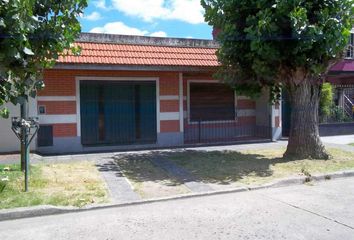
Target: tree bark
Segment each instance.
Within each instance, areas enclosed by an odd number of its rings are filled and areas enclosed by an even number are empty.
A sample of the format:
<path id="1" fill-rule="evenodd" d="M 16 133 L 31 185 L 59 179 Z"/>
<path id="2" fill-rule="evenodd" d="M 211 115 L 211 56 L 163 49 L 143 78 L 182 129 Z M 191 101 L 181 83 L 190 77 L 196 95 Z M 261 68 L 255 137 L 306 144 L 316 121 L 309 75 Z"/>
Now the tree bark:
<path id="1" fill-rule="evenodd" d="M 326 151 L 324 146 L 321 141 L 319 135 L 319 117 L 318 113 L 320 96 L 320 83 L 312 83 L 310 79 L 306 79 L 300 83 L 289 88 L 289 95 L 291 106 L 291 112 L 290 131 L 288 145 L 284 157 L 298 159 L 312 158 L 313 159 L 328 159 L 329 155 Z"/>

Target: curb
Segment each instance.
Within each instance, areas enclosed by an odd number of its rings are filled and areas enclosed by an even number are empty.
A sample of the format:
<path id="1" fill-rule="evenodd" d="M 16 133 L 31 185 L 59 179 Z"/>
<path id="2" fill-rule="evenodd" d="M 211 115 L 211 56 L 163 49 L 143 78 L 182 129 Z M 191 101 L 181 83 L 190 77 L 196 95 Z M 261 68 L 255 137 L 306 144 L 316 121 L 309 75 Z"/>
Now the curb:
<path id="1" fill-rule="evenodd" d="M 0 210 L 0 222 L 4 221 L 28 218 L 45 216 L 79 212 L 88 211 L 99 210 L 111 208 L 123 207 L 146 204 L 186 199 L 199 197 L 219 195 L 224 194 L 259 190 L 263 189 L 284 187 L 297 185 L 301 185 L 305 183 L 315 181 L 319 182 L 350 177 L 354 177 L 354 171 L 341 171 L 328 174 L 324 174 L 309 176 L 305 176 L 283 179 L 277 180 L 270 183 L 259 186 L 241 187 L 231 189 L 188 194 L 184 194 L 170 197 L 158 198 L 121 203 L 115 203 L 96 205 L 88 205 L 82 208 L 74 207 L 58 207 L 50 205 L 44 205 L 32 207 L 25 207 L 12 209 Z"/>

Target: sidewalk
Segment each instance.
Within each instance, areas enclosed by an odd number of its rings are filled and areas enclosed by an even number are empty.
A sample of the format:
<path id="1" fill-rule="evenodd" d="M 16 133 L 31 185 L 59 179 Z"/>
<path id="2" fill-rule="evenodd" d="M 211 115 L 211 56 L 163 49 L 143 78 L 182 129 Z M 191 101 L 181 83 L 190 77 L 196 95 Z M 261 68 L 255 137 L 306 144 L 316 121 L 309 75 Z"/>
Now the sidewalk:
<path id="1" fill-rule="evenodd" d="M 343 145 L 347 145 L 353 143 L 354 143 L 354 135 L 343 135 L 341 136 L 333 136 L 321 137 L 321 140 L 325 143 L 339 144 Z"/>
<path id="2" fill-rule="evenodd" d="M 192 193 L 202 193 L 219 190 L 225 190 L 235 188 L 248 188 L 249 182 L 244 183 L 240 181 L 253 172 L 265 178 L 271 176 L 272 172 L 272 165 L 280 163 L 276 158 L 265 161 L 258 159 L 260 157 L 251 154 L 254 149 L 255 153 L 261 149 L 285 149 L 287 141 L 281 141 L 277 142 L 218 146 L 197 147 L 193 148 L 161 150 L 159 151 L 154 150 L 125 152 L 85 154 L 54 156 L 40 156 L 35 154 L 31 154 L 31 164 L 46 163 L 65 163 L 85 161 L 91 161 L 95 163 L 99 172 L 106 183 L 113 203 L 122 203 L 138 201 L 142 199 L 141 195 L 143 191 L 139 188 L 144 187 L 144 183 L 151 183 L 146 185 L 147 191 L 156 191 L 155 196 L 161 196 L 158 191 L 165 191 L 163 196 L 178 195 L 179 192 L 184 193 L 188 190 Z M 211 162 L 220 161 L 220 165 L 209 165 L 216 168 L 210 170 L 219 171 L 217 176 L 209 175 L 209 172 L 201 172 L 209 169 L 200 169 L 205 166 L 199 165 L 192 166 L 192 170 L 178 164 L 183 160 L 172 160 L 177 153 L 185 152 L 185 158 L 189 158 L 189 154 L 195 155 L 200 153 L 200 157 L 206 157 L 205 164 Z M 117 165 L 117 160 L 121 156 L 132 156 L 129 161 L 136 163 L 145 159 L 153 165 L 152 167 L 164 174 L 156 177 L 153 172 L 148 176 L 143 177 L 137 170 L 141 171 L 156 171 L 153 169 L 139 169 L 139 165 L 129 170 L 134 176 L 127 176 L 121 166 Z M 340 143 L 350 142 L 354 135 L 349 136 L 340 136 L 322 138 L 327 147 L 341 149 L 350 152 L 354 152 L 354 147 Z M 227 165 L 224 161 L 223 157 L 227 158 L 234 157 L 242 157 L 249 161 L 250 166 L 247 166 L 240 162 L 240 169 L 230 172 L 220 170 L 221 166 L 227 167 L 238 167 L 238 165 Z M 0 155 L 0 164 L 4 164 L 19 163 L 19 155 Z M 228 152 L 243 151 L 249 152 L 247 154 L 231 156 Z M 208 157 L 207 153 L 214 155 L 215 161 Z M 189 160 L 201 164 L 197 156 L 199 163 L 194 159 Z M 178 182 L 169 181 L 175 178 Z M 219 178 L 225 178 L 229 183 Z M 299 176 L 287 176 L 292 178 Z M 219 174 L 225 174 L 223 177 Z M 171 191 L 169 189 L 178 189 Z M 344 141 L 340 141 L 343 137 Z"/>
<path id="3" fill-rule="evenodd" d="M 152 150 L 129 151 L 125 152 L 92 153 L 84 153 L 67 155 L 47 156 L 42 156 L 37 154 L 31 153 L 30 158 L 32 164 L 43 163 L 64 163 L 74 161 L 95 161 L 100 158 L 104 158 L 111 157 L 116 155 L 125 154 L 143 154 L 157 151 L 162 152 L 169 152 L 174 151 L 180 149 L 186 150 L 205 151 L 231 151 L 248 150 L 264 148 L 286 147 L 287 143 L 287 140 L 281 140 L 276 142 L 256 143 L 250 143 L 233 145 L 215 146 L 208 146 L 192 147 L 172 149 Z M 351 143 L 354 143 L 354 135 L 345 135 L 341 136 L 337 136 L 321 137 L 321 139 L 325 145 L 338 147 L 340 145 L 344 145 L 346 146 Z M 10 164 L 19 163 L 20 159 L 20 154 L 0 154 L 0 164 Z M 354 149 L 352 146 L 348 146 L 347 150 Z"/>

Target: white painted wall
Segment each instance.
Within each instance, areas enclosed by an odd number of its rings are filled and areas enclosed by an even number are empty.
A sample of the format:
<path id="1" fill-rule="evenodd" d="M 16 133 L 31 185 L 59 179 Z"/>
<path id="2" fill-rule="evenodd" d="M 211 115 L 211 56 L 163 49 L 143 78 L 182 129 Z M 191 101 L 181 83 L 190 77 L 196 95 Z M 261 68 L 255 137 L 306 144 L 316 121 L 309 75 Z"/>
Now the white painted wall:
<path id="1" fill-rule="evenodd" d="M 20 107 L 19 105 L 15 106 L 12 104 L 8 104 L 5 106 L 7 106 L 10 112 L 10 116 L 8 119 L 4 119 L 0 117 L 0 153 L 13 152 L 18 152 L 20 149 L 20 144 L 18 139 L 15 135 L 11 129 L 11 117 L 16 117 L 20 115 Z M 29 115 L 30 117 L 35 116 L 37 116 L 37 107 L 36 100 L 35 100 L 31 98 L 30 100 L 29 107 Z M 35 150 L 36 146 L 36 139 L 34 139 L 31 145 L 31 150 Z"/>

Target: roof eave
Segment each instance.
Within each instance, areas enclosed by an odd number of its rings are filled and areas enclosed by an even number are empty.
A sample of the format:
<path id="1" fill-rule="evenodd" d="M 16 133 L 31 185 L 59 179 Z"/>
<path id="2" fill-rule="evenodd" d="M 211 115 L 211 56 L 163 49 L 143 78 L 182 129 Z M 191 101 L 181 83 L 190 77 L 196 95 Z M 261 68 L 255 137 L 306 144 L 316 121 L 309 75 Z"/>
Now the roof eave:
<path id="1" fill-rule="evenodd" d="M 195 72 L 206 72 L 215 71 L 219 66 L 171 66 L 165 65 L 167 66 L 151 65 L 125 65 L 103 64 L 84 64 L 62 63 L 57 63 L 54 67 L 54 69 L 78 70 L 103 70 L 110 71 L 108 70 L 115 71 L 172 71 Z"/>

